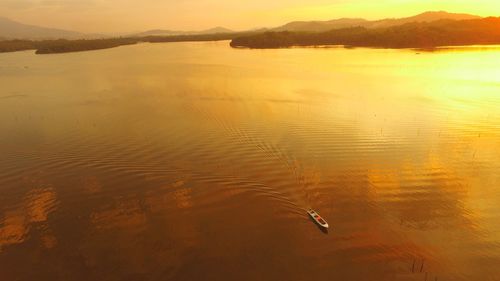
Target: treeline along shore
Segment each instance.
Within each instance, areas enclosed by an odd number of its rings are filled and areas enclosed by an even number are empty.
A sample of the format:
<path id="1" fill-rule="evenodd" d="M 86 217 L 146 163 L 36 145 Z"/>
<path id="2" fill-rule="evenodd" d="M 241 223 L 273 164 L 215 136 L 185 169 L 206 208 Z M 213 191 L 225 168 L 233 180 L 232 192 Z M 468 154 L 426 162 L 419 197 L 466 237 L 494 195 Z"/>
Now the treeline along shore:
<path id="1" fill-rule="evenodd" d="M 409 23 L 397 26 L 382 28 L 353 27 L 340 29 L 336 29 L 324 32 L 293 32 L 289 31 L 275 32 L 256 31 L 246 32 L 188 35 L 155 36 L 137 37 L 125 37 L 105 39 L 73 40 L 6 40 L 0 41 L 0 52 L 11 52 L 29 50 L 35 50 L 37 54 L 52 54 L 105 49 L 145 42 L 153 43 L 172 42 L 232 40 L 230 45 L 235 48 L 251 48 L 255 49 L 278 48 L 285 48 L 297 46 L 312 46 L 341 45 L 355 47 L 400 48 L 432 48 L 444 46 L 487 45 L 500 44 L 500 17 L 485 18 L 465 20 L 440 20 L 426 23 L 420 22 Z"/>
<path id="2" fill-rule="evenodd" d="M 0 53 L 5 52 L 10 52 L 30 50 L 35 50 L 37 54 L 50 54 L 74 52 L 95 50 L 112 48 L 125 45 L 130 45 L 145 42 L 153 43 L 170 42 L 204 41 L 211 41 L 230 40 L 238 36 L 247 36 L 252 34 L 248 32 L 246 33 L 229 33 L 213 34 L 191 35 L 159 36 L 135 37 L 100 39 L 76 40 L 66 40 L 62 39 L 58 40 L 8 40 L 0 41 Z"/>
<path id="3" fill-rule="evenodd" d="M 392 27 L 371 29 L 363 27 L 355 27 L 331 30 L 326 32 L 271 32 L 238 37 L 232 40 L 231 46 L 237 48 L 252 48 L 256 49 L 277 48 L 285 48 L 297 46 L 312 46 L 341 45 L 355 47 L 404 48 L 432 48 L 444 46 L 485 45 L 500 44 L 500 17 L 490 17 L 478 19 L 456 21 L 452 20 L 442 20 L 426 23 L 410 23 Z"/>

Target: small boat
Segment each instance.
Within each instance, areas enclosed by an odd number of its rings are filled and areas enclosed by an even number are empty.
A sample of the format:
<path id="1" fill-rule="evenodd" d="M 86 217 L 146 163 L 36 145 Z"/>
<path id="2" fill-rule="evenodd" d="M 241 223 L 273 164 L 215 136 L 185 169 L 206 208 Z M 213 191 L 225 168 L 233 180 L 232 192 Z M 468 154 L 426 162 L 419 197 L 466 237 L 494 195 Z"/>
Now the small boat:
<path id="1" fill-rule="evenodd" d="M 318 213 L 311 209 L 310 208 L 307 212 L 312 219 L 321 227 L 327 229 L 329 228 L 329 226 L 328 224 Z"/>

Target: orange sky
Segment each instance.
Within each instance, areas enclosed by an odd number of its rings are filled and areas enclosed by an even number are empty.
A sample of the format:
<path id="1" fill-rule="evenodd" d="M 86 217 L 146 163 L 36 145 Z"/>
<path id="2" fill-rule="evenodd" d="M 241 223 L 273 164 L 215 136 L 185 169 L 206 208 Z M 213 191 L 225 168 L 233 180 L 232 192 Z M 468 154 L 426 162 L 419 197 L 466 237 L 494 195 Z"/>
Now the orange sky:
<path id="1" fill-rule="evenodd" d="M 500 16 L 500 0 L 343 0 L 202 0 L 43 0 L 0 0 L 0 15 L 26 23 L 89 32 L 126 32 L 160 28 L 167 29 L 193 30 L 209 28 L 215 26 L 223 26 L 237 30 L 259 27 L 277 26 L 293 20 L 323 20 L 344 17 L 361 17 L 372 19 L 409 16 L 430 10 L 442 10 L 475 14 L 484 16 L 493 15 Z"/>

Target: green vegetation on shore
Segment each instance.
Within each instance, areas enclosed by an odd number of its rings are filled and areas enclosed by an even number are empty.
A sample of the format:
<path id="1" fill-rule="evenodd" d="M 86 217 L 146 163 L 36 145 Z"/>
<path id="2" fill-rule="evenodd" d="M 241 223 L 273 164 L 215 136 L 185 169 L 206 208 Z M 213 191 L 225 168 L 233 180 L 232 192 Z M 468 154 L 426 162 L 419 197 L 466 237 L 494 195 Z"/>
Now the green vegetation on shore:
<path id="1" fill-rule="evenodd" d="M 403 48 L 433 48 L 443 46 L 476 45 L 485 45 L 500 44 L 500 17 L 465 20 L 440 20 L 432 22 L 417 22 L 384 28 L 369 29 L 364 27 L 354 27 L 332 30 L 325 32 L 292 32 L 288 31 L 278 32 L 251 32 L 229 33 L 186 35 L 158 36 L 132 37 L 104 39 L 76 40 L 44 40 L 40 41 L 24 40 L 8 40 L 0 41 L 0 53 L 28 50 L 36 50 L 36 54 L 51 54 L 104 49 L 144 42 L 154 43 L 171 42 L 232 40 L 230 46 L 237 48 L 254 48 L 258 49 L 273 48 L 284 48 L 296 46 L 311 46 L 340 45 L 356 47 Z"/>
<path id="2" fill-rule="evenodd" d="M 130 45 L 138 43 L 136 40 L 129 38 L 117 38 L 115 39 L 107 39 L 85 40 L 64 40 L 46 41 L 36 42 L 36 54 L 44 54 L 63 53 L 83 51 L 112 48 L 125 45 Z"/>
<path id="3" fill-rule="evenodd" d="M 23 40 L 7 40 L 3 41 L 0 41 L 0 53 L 5 52 L 12 52 L 19 51 L 36 49 L 36 48 L 33 41 Z"/>
<path id="4" fill-rule="evenodd" d="M 211 41 L 230 40 L 238 36 L 247 35 L 252 33 L 221 33 L 219 34 L 182 35 L 168 36 L 158 36 L 136 37 L 101 39 L 77 40 L 44 40 L 40 41 L 26 40 L 10 40 L 0 41 L 0 53 L 5 52 L 11 52 L 29 50 L 36 50 L 36 54 L 49 54 L 75 52 L 113 48 L 119 46 L 135 44 L 142 42 L 156 43 L 167 42 L 203 41 Z"/>
<path id="5" fill-rule="evenodd" d="M 106 39 L 84 40 L 45 40 L 41 41 L 23 40 L 14 40 L 0 41 L 0 53 L 5 52 L 11 52 L 29 50 L 36 50 L 36 54 L 45 54 L 62 53 L 93 50 L 111 48 L 124 45 L 128 45 L 137 43 L 137 40 L 129 38 L 116 38 L 114 39 Z"/>
<path id="6" fill-rule="evenodd" d="M 356 27 L 340 29 L 316 33 L 308 32 L 268 32 L 254 35 L 238 37 L 232 40 L 231 47 L 238 47 L 262 49 L 267 48 L 284 48 L 296 46 L 307 46 L 340 45 L 358 47 L 405 48 L 432 48 L 442 46 L 477 45 L 483 45 L 500 44 L 500 18 L 491 17 L 487 18 L 455 21 L 451 20 L 441 20 L 428 23 L 410 23 L 387 28 L 368 29 L 363 27 Z"/>

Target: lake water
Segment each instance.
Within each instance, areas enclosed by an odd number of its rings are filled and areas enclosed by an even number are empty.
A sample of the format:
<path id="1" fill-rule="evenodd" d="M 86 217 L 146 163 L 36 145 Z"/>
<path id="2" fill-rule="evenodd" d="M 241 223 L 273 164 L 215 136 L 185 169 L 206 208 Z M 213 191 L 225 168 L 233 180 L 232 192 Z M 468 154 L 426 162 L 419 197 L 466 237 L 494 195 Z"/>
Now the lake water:
<path id="1" fill-rule="evenodd" d="M 228 48 L 228 42 L 203 43 L 143 44 L 98 51 L 44 56 L 26 52 L 0 54 L 0 280 L 430 280 L 500 280 L 500 48 L 462 48 L 420 53 L 410 50 L 315 48 L 272 50 L 240 50 Z M 321 232 L 304 212 L 310 206 L 319 212 L 331 226 L 328 233 Z"/>

